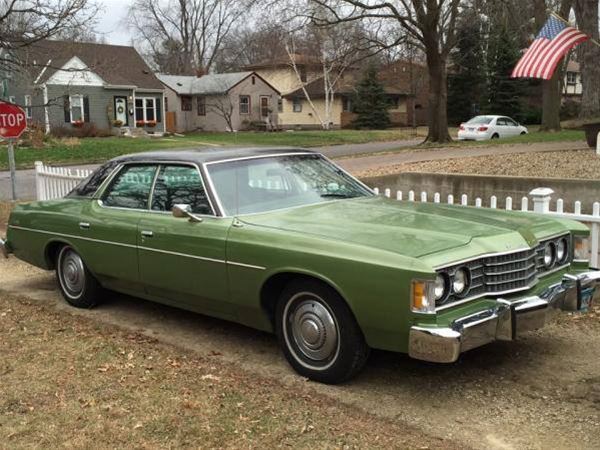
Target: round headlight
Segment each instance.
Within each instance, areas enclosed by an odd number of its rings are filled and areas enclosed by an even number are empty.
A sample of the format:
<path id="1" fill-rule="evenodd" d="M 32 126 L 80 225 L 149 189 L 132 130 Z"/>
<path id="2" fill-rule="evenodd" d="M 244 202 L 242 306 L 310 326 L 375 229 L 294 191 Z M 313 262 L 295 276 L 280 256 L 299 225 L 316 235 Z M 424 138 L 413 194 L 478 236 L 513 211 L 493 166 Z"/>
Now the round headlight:
<path id="1" fill-rule="evenodd" d="M 547 268 L 551 268 L 554 264 L 556 257 L 556 249 L 554 243 L 550 242 L 545 245 L 544 249 L 543 262 L 545 267 Z"/>
<path id="2" fill-rule="evenodd" d="M 434 291 L 435 300 L 438 301 L 446 297 L 447 292 L 449 287 L 448 278 L 446 274 L 439 273 L 436 277 Z"/>
<path id="3" fill-rule="evenodd" d="M 454 293 L 458 295 L 462 295 L 466 293 L 468 289 L 469 285 L 469 274 L 467 268 L 461 268 L 456 271 L 454 275 L 452 285 Z"/>
<path id="4" fill-rule="evenodd" d="M 568 245 L 567 240 L 566 238 L 562 238 L 557 242 L 556 249 L 556 256 L 557 260 L 559 263 L 563 263 L 567 260 L 568 256 Z"/>

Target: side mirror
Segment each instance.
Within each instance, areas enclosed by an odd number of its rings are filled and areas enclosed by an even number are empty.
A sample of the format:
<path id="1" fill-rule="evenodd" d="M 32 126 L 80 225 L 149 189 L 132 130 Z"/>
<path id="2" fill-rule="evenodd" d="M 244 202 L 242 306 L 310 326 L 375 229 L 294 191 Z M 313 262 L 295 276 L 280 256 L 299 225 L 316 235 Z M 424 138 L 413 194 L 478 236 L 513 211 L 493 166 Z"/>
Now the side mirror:
<path id="1" fill-rule="evenodd" d="M 172 209 L 172 215 L 177 218 L 187 218 L 193 222 L 202 222 L 203 220 L 202 218 L 195 215 L 192 211 L 191 205 L 185 204 L 175 204 Z"/>

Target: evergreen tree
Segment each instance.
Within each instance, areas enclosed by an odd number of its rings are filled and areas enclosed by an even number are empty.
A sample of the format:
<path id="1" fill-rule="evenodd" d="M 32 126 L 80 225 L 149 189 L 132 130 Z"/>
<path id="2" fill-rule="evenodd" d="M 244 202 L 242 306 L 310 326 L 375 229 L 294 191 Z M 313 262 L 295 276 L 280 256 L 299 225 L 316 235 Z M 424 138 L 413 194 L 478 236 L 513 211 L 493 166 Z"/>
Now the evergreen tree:
<path id="1" fill-rule="evenodd" d="M 458 124 L 479 113 L 486 86 L 483 45 L 483 35 L 479 18 L 477 14 L 470 14 L 459 26 L 457 33 L 458 41 L 457 48 L 451 55 L 452 66 L 448 76 L 448 120 L 450 124 Z"/>
<path id="2" fill-rule="evenodd" d="M 488 100 L 486 110 L 489 113 L 501 115 L 507 115 L 516 118 L 520 118 L 522 110 L 521 98 L 524 92 L 524 85 L 523 81 L 509 78 L 513 69 L 520 57 L 519 46 L 515 37 L 506 26 L 500 26 L 490 37 L 488 53 L 488 65 L 489 69 L 488 84 Z"/>
<path id="3" fill-rule="evenodd" d="M 377 78 L 377 71 L 374 66 L 370 66 L 357 86 L 356 93 L 354 99 L 354 106 L 353 110 L 358 115 L 353 124 L 356 128 L 383 129 L 388 128 L 391 124 L 388 109 L 390 106 L 383 86 Z"/>

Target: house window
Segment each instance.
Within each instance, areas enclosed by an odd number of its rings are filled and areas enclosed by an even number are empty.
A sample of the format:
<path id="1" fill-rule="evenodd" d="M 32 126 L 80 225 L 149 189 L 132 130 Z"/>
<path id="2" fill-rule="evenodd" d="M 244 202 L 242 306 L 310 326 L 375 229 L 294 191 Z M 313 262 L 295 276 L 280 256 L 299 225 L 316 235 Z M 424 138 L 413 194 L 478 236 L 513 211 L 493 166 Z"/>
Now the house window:
<path id="1" fill-rule="evenodd" d="M 158 117 L 157 110 L 157 99 L 153 97 L 137 97 L 135 100 L 135 121 L 156 122 Z"/>
<path id="2" fill-rule="evenodd" d="M 205 97 L 201 96 L 197 96 L 197 112 L 198 116 L 205 116 L 206 114 L 206 102 Z"/>
<path id="3" fill-rule="evenodd" d="M 184 111 L 192 111 L 192 97 L 188 96 L 181 96 L 181 110 Z"/>
<path id="4" fill-rule="evenodd" d="M 346 112 L 351 112 L 352 110 L 352 103 L 351 98 L 347 97 L 343 97 L 343 111 Z"/>
<path id="5" fill-rule="evenodd" d="M 254 84 L 255 86 L 256 79 L 255 81 L 255 76 L 252 76 L 251 81 L 253 86 Z"/>
<path id="6" fill-rule="evenodd" d="M 165 95 L 164 100 L 165 111 L 169 111 L 168 104 L 168 96 L 167 98 Z"/>
<path id="7" fill-rule="evenodd" d="M 573 84 L 573 85 L 577 83 L 577 73 L 575 72 L 567 72 L 567 84 Z"/>
<path id="8" fill-rule="evenodd" d="M 277 106 L 278 112 L 281 113 L 283 112 L 283 100 L 280 96 L 278 99 Z"/>
<path id="9" fill-rule="evenodd" d="M 73 95 L 69 97 L 70 113 L 70 122 L 80 122 L 85 121 L 83 103 L 83 95 Z"/>
<path id="10" fill-rule="evenodd" d="M 31 95 L 25 95 L 24 98 L 24 104 L 26 116 L 26 118 L 31 119 L 32 117 L 32 100 Z"/>
<path id="11" fill-rule="evenodd" d="M 304 66 L 300 66 L 299 69 L 300 75 L 300 79 L 303 83 L 307 81 L 307 74 L 306 67 Z"/>
<path id="12" fill-rule="evenodd" d="M 297 112 L 302 112 L 302 102 L 300 98 L 298 97 L 294 97 L 293 100 L 293 112 L 299 113 Z"/>
<path id="13" fill-rule="evenodd" d="M 240 114 L 250 114 L 250 96 L 246 95 L 240 95 L 239 100 L 239 108 Z"/>

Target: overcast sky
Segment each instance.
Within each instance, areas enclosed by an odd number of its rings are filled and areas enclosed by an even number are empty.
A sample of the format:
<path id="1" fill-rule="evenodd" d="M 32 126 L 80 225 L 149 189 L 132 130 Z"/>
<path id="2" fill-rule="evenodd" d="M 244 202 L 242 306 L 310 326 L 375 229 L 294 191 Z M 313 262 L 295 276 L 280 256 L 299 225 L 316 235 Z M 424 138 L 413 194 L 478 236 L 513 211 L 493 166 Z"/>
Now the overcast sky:
<path id="1" fill-rule="evenodd" d="M 98 18 L 98 22 L 96 26 L 98 33 L 105 37 L 106 41 L 110 44 L 125 45 L 130 45 L 132 37 L 127 27 L 123 22 L 126 15 L 127 9 L 131 1 L 129 0 L 102 0 L 104 7 Z"/>

